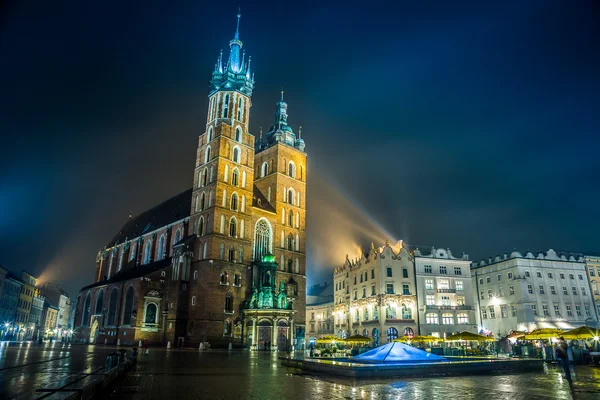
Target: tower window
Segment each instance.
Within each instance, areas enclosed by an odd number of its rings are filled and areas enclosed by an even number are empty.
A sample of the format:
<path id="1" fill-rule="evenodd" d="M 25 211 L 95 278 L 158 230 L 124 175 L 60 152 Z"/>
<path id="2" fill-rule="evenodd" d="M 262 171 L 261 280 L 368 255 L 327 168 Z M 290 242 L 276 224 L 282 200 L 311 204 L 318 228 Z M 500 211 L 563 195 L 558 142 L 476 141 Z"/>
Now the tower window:
<path id="1" fill-rule="evenodd" d="M 236 236 L 237 232 L 237 222 L 235 218 L 236 217 L 232 217 L 230 221 L 229 232 L 229 236 L 234 237 Z"/>
<path id="2" fill-rule="evenodd" d="M 237 117 L 238 121 L 242 121 L 243 111 L 243 101 L 241 97 L 238 100 L 238 106 Z"/>
<path id="3" fill-rule="evenodd" d="M 208 142 L 212 141 L 213 137 L 213 128 L 211 125 L 208 130 L 207 141 Z"/>
<path id="4" fill-rule="evenodd" d="M 206 149 L 205 154 L 205 161 L 203 162 L 208 163 L 210 161 L 211 151 L 211 149 L 209 145 Z"/>
<path id="5" fill-rule="evenodd" d="M 229 94 L 226 94 L 224 98 L 223 106 L 223 110 L 222 117 L 224 118 L 228 118 L 229 100 Z"/>
<path id="6" fill-rule="evenodd" d="M 295 194 L 293 190 L 293 189 L 289 188 L 287 192 L 287 202 L 292 205 L 294 205 L 295 201 Z"/>
<path id="7" fill-rule="evenodd" d="M 199 235 L 203 235 L 204 233 L 204 219 L 202 216 L 199 220 L 198 229 L 197 234 Z"/>
<path id="8" fill-rule="evenodd" d="M 203 192 L 200 197 L 200 203 L 199 208 L 200 206 L 200 211 L 203 211 L 205 208 L 205 193 Z"/>
<path id="9" fill-rule="evenodd" d="M 294 223 L 294 215 L 292 210 L 290 210 L 288 216 L 288 223 L 290 227 L 293 227 Z"/>
<path id="10" fill-rule="evenodd" d="M 294 250 L 294 242 L 292 234 L 290 233 L 287 238 L 287 249 L 290 250 Z"/>
<path id="11" fill-rule="evenodd" d="M 208 171 L 205 167 L 202 173 L 201 185 L 202 187 L 206 186 L 208 177 Z"/>
<path id="12" fill-rule="evenodd" d="M 232 185 L 237 186 L 238 186 L 239 178 L 239 171 L 236 169 L 238 168 L 234 168 L 232 175 Z"/>
<path id="13" fill-rule="evenodd" d="M 238 126 L 236 129 L 235 135 L 235 139 L 236 141 L 241 143 L 242 139 L 242 131 L 240 127 Z"/>
<path id="14" fill-rule="evenodd" d="M 235 250 L 232 248 L 231 247 L 228 251 L 228 261 L 231 262 L 235 262 Z"/>
<path id="15" fill-rule="evenodd" d="M 233 150 L 233 161 L 237 163 L 240 163 L 240 151 L 239 147 L 235 146 Z"/>
<path id="16" fill-rule="evenodd" d="M 233 193 L 232 195 L 231 202 L 231 208 L 232 210 L 237 211 L 238 209 L 238 197 L 237 193 Z"/>
<path id="17" fill-rule="evenodd" d="M 296 167 L 293 161 L 290 161 L 288 165 L 288 175 L 293 178 L 297 177 L 296 176 Z"/>
<path id="18" fill-rule="evenodd" d="M 266 219 L 262 218 L 256 224 L 254 238 L 255 238 L 254 251 L 254 259 L 258 260 L 264 255 L 271 251 L 272 243 L 272 238 L 271 229 L 270 225 Z"/>
<path id="19" fill-rule="evenodd" d="M 228 313 L 233 313 L 233 299 L 231 295 L 231 294 L 228 293 L 226 296 L 225 303 L 225 312 Z"/>
<path id="20" fill-rule="evenodd" d="M 263 162 L 261 168 L 261 178 L 269 174 L 268 173 L 269 167 L 268 169 L 268 164 L 267 162 Z"/>

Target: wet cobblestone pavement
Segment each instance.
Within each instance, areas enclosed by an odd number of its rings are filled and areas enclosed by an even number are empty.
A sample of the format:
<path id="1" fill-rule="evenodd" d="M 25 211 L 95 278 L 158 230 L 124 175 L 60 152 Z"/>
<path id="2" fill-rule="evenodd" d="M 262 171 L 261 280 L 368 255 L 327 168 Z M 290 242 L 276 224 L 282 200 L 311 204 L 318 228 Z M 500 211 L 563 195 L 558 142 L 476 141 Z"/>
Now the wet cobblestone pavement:
<path id="1" fill-rule="evenodd" d="M 0 399 L 11 399 L 32 394 L 39 388 L 52 387 L 73 381 L 83 374 L 104 366 L 107 354 L 117 349 L 112 347 L 64 344 L 59 342 L 40 344 L 36 344 L 29 342 L 18 343 L 12 342 L 0 342 Z"/>
<path id="2" fill-rule="evenodd" d="M 543 373 L 500 376 L 496 375 L 440 378 L 420 378 L 397 380 L 357 381 L 329 377 L 302 375 L 299 370 L 281 366 L 275 354 L 235 351 L 231 352 L 151 349 L 149 355 L 140 356 L 138 364 L 120 383 L 113 392 L 113 398 L 138 400 L 145 399 L 262 399 L 452 399 L 600 399 L 600 368 L 578 367 L 574 370 L 574 381 L 572 386 L 562 379 L 559 368 L 548 366 Z"/>

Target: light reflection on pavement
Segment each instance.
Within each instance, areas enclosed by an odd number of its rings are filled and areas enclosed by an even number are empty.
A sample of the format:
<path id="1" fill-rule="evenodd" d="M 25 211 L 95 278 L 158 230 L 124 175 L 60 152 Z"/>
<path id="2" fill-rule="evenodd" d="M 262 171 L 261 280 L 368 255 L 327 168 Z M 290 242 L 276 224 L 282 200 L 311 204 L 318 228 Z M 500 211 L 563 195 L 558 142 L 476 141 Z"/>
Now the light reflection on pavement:
<path id="1" fill-rule="evenodd" d="M 11 399 L 26 394 L 35 392 L 36 389 L 46 387 L 54 387 L 60 384 L 65 384 L 79 377 L 81 373 L 90 372 L 104 365 L 108 353 L 115 351 L 116 347 L 93 346 L 62 343 L 58 342 L 39 344 L 35 344 L 31 342 L 0 342 L 0 399 Z"/>
<path id="2" fill-rule="evenodd" d="M 119 385 L 113 393 L 115 398 L 134 399 L 175 399 L 179 400 L 194 399 L 341 399 L 495 399 L 600 399 L 600 368 L 577 366 L 574 372 L 574 382 L 572 386 L 562 379 L 559 369 L 552 366 L 546 367 L 543 373 L 532 373 L 517 375 L 490 375 L 459 377 L 416 378 L 397 380 L 355 380 L 301 374 L 300 370 L 281 366 L 275 354 L 219 351 L 201 352 L 190 350 L 179 350 L 151 349 L 149 355 L 140 356 L 138 364 Z"/>

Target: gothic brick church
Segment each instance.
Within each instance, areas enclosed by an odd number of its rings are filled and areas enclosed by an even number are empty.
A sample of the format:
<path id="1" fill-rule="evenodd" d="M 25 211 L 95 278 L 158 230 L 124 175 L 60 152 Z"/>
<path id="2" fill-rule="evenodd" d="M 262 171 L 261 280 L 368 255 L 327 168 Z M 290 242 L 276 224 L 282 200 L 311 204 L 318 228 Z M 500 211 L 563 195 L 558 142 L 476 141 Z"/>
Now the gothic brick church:
<path id="1" fill-rule="evenodd" d="M 304 347 L 305 313 L 305 269 L 306 157 L 304 142 L 287 123 L 287 106 L 282 96 L 276 107 L 275 122 L 266 135 L 258 140 L 248 131 L 254 76 L 250 69 L 250 58 L 246 63 L 239 37 L 239 27 L 230 43 L 230 54 L 226 63 L 220 54 L 210 84 L 206 129 L 198 140 L 193 184 L 191 188 L 128 220 L 116 235 L 97 256 L 94 282 L 80 290 L 75 325 L 79 339 L 93 343 L 109 343 L 134 344 L 146 338 L 151 344 L 196 345 L 209 341 L 213 347 L 232 344 L 258 350 L 270 349 L 286 350 Z"/>

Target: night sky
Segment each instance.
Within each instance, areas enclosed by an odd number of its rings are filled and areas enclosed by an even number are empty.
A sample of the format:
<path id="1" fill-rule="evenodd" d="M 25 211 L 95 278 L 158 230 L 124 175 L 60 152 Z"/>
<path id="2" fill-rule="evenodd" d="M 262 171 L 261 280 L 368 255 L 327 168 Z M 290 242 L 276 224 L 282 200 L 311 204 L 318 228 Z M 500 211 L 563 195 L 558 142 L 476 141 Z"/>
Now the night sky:
<path id="1" fill-rule="evenodd" d="M 396 5 L 371 2 L 359 9 L 348 3 L 243 2 L 240 35 L 257 77 L 251 116 L 251 133 L 271 125 L 280 89 L 283 85 L 292 128 L 302 125 L 308 158 L 308 282 L 331 280 L 332 266 L 343 263 L 346 253 L 356 256 L 359 246 L 380 245 L 388 238 L 425 246 L 448 247 L 457 255 L 467 252 L 474 260 L 513 250 L 541 250 L 599 251 L 600 193 L 600 9 L 596 1 L 545 1 L 521 2 L 400 2 Z M 234 35 L 237 2 L 9 1 L 0 8 L 0 264 L 16 272 L 25 269 L 64 286 L 74 297 L 80 287 L 93 281 L 95 255 L 125 223 L 130 211 L 136 214 L 192 186 L 196 142 L 206 123 L 208 84 L 217 55 Z"/>

